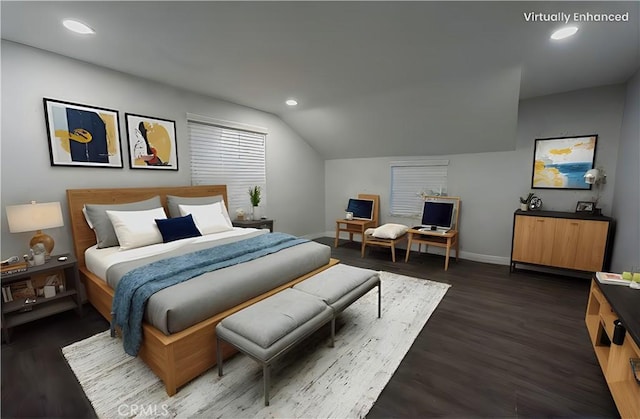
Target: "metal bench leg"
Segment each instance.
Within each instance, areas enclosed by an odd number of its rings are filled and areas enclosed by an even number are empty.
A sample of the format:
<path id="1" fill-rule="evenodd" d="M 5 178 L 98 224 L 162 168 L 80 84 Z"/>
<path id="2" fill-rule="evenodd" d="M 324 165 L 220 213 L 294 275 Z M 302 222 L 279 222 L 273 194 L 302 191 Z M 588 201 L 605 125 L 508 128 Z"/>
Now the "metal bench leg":
<path id="1" fill-rule="evenodd" d="M 265 406 L 269 406 L 269 398 L 270 376 L 270 365 L 266 364 L 263 365 L 264 389 L 265 405 Z"/>
<path id="2" fill-rule="evenodd" d="M 217 345 L 216 346 L 216 353 L 218 370 L 218 374 L 221 378 L 223 375 L 223 367 L 222 352 L 221 348 L 220 339 L 216 338 Z"/>
<path id="3" fill-rule="evenodd" d="M 335 342 L 335 316 L 334 316 L 331 321 L 331 338 L 330 347 L 332 347 L 333 349 Z"/>
<path id="4" fill-rule="evenodd" d="M 381 318 L 381 280 L 378 284 L 378 318 Z"/>

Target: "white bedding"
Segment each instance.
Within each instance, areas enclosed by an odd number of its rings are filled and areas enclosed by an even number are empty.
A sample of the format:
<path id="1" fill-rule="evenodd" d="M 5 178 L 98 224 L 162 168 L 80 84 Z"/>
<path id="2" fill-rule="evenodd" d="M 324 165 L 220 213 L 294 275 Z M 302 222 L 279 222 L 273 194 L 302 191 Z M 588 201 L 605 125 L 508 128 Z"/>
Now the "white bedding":
<path id="1" fill-rule="evenodd" d="M 191 243 L 197 243 L 213 241 L 234 237 L 240 237 L 257 231 L 257 229 L 251 228 L 234 228 L 233 230 L 210 234 L 198 237 L 182 239 L 166 243 L 162 243 L 126 250 L 122 250 L 118 247 L 113 247 L 98 249 L 96 244 L 85 251 L 85 263 L 88 270 L 101 279 L 105 281 L 107 270 L 116 263 L 138 259 L 167 252 L 181 247 Z"/>

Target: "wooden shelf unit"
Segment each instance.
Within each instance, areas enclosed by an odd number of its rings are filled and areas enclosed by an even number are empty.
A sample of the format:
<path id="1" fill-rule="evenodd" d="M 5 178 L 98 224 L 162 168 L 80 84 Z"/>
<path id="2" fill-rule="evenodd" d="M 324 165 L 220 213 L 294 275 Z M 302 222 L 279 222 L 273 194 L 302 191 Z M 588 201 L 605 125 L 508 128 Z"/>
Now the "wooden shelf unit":
<path id="1" fill-rule="evenodd" d="M 511 260 L 511 271 L 515 269 L 517 264 L 530 264 L 590 272 L 606 271 L 609 264 L 614 224 L 614 220 L 608 217 L 576 213 L 545 211 L 525 211 L 517 210 L 514 215 Z"/>
<path id="2" fill-rule="evenodd" d="M 79 273 L 76 258 L 72 255 L 66 254 L 67 259 L 63 261 L 56 259 L 61 255 L 53 256 L 43 265 L 30 267 L 24 272 L 2 275 L 1 282 L 3 287 L 40 276 L 62 272 L 64 274 L 65 290 L 56 292 L 55 296 L 47 298 L 41 296 L 35 297 L 35 302 L 27 303 L 22 299 L 2 303 L 1 317 L 3 337 L 5 342 L 9 343 L 10 337 L 10 328 L 69 310 L 76 310 L 77 314 L 82 316 L 82 306 L 80 296 L 80 286 Z"/>
<path id="3" fill-rule="evenodd" d="M 640 358 L 640 292 L 620 285 L 603 285 L 593 278 L 585 318 L 586 325 L 593 348 L 615 403 L 622 418 L 640 418 L 640 384 L 634 378 L 630 362 L 630 358 Z M 623 322 L 626 332 L 622 345 L 613 344 L 614 326 L 614 321 L 619 319 Z M 606 297 L 603 289 L 607 292 L 611 301 Z"/>

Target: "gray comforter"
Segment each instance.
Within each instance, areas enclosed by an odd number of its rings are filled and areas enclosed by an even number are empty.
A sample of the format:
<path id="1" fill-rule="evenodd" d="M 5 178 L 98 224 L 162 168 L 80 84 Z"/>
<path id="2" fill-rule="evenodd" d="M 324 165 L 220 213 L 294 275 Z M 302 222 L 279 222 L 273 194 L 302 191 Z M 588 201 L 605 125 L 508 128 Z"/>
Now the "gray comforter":
<path id="1" fill-rule="evenodd" d="M 322 266 L 329 262 L 330 250 L 328 246 L 313 242 L 306 242 L 251 261 L 210 272 L 157 292 L 149 299 L 145 312 L 145 320 L 166 334 L 175 333 L 283 284 Z M 107 283 L 115 289 L 120 278 L 131 269 L 165 258 L 171 257 L 230 242 L 245 239 L 251 236 L 244 236 L 215 242 L 194 244 L 164 254 L 116 264 L 107 270 Z M 252 236 L 266 233 L 257 231 Z"/>

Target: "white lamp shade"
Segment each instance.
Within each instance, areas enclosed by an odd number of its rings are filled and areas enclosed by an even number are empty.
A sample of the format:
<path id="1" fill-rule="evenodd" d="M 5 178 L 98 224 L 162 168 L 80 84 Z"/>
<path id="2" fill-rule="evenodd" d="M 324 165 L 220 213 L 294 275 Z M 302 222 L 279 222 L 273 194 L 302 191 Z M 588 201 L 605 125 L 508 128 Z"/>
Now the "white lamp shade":
<path id="1" fill-rule="evenodd" d="M 597 169 L 591 169 L 585 173 L 584 178 L 586 183 L 588 184 L 592 184 L 596 183 L 600 176 L 600 171 Z"/>
<path id="2" fill-rule="evenodd" d="M 41 230 L 51 228 L 60 227 L 64 225 L 62 215 L 60 202 L 38 203 L 34 202 L 30 204 L 9 206 L 6 207 L 7 218 L 10 232 L 15 233 Z"/>

